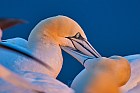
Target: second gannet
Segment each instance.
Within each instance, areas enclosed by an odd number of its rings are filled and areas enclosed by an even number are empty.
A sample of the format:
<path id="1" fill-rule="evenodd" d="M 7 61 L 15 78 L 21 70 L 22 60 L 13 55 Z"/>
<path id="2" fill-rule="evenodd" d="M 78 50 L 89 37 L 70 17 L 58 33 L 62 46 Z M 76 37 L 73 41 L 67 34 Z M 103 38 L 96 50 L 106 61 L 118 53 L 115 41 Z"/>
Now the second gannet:
<path id="1" fill-rule="evenodd" d="M 70 49 L 71 48 L 63 47 L 64 52 L 65 51 L 77 59 L 80 63 L 84 65 L 85 69 L 79 73 L 73 81 L 71 87 L 72 88 L 77 92 L 75 93 L 120 93 L 120 89 L 119 88 L 125 84 L 126 84 L 130 77 L 131 71 L 130 65 L 127 59 L 124 58 L 119 56 L 113 56 L 109 58 L 101 57 L 97 58 L 87 57 L 89 56 L 82 54 L 84 55 L 77 53 L 77 52 Z"/>

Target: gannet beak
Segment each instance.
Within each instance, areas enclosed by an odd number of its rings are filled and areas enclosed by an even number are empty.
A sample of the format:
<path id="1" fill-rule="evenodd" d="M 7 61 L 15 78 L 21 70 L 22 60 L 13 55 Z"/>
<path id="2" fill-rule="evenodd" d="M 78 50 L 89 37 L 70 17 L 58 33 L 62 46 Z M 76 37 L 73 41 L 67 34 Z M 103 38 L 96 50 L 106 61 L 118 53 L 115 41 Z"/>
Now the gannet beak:
<path id="1" fill-rule="evenodd" d="M 65 37 L 67 38 L 71 41 L 74 47 L 75 48 L 73 48 L 69 46 L 61 46 L 62 49 L 71 55 L 79 61 L 81 61 L 79 62 L 83 61 L 83 59 L 87 58 L 96 57 L 97 58 L 102 56 L 93 48 L 89 42 L 80 35 L 80 33 L 77 33 L 75 36 L 71 37 Z"/>
<path id="2" fill-rule="evenodd" d="M 39 59 L 35 57 L 27 51 L 16 48 L 14 46 L 6 44 L 7 43 L 1 42 L 0 43 L 0 48 L 1 48 L 12 51 L 12 52 L 16 52 L 16 53 L 24 55 L 24 56 L 32 59 L 36 61 L 34 62 L 37 62 L 45 67 L 50 70 L 52 70 L 52 69 L 48 64 L 44 64 L 46 63 L 44 62 Z"/>
<path id="3" fill-rule="evenodd" d="M 25 21 L 19 19 L 15 19 L 5 18 L 0 18 L 0 27 L 2 30 L 2 31 L 6 29 L 16 25 L 19 24 L 25 23 Z"/>
<path id="4" fill-rule="evenodd" d="M 82 53 L 89 56 L 93 56 L 97 58 L 102 56 L 92 47 L 92 46 L 87 40 L 83 38 L 79 32 L 74 36 L 72 37 L 65 37 L 68 38 L 70 40 L 71 40 L 72 43 L 75 48 L 75 52 L 76 51 L 80 53 Z"/>

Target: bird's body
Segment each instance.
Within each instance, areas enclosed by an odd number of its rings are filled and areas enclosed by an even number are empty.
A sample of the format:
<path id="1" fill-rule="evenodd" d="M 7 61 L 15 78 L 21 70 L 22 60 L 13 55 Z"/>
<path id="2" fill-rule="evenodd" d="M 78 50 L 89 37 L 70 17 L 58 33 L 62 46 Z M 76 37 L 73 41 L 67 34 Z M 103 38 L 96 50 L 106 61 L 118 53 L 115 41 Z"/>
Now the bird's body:
<path id="1" fill-rule="evenodd" d="M 7 50 L 2 50 L 4 49 L 0 48 L 0 55 L 2 55 L 2 57 L 0 59 L 0 63 L 11 70 L 16 70 L 16 68 L 14 67 L 16 63 L 16 61 L 20 56 L 21 55 L 17 55 L 17 54 Z M 4 42 L 5 44 L 14 46 L 16 48 L 27 50 L 27 41 L 25 39 L 19 38 L 14 38 L 12 39 L 4 40 L 3 44 Z"/>
<path id="2" fill-rule="evenodd" d="M 1 64 L 12 71 L 16 72 L 18 74 L 24 78 L 25 79 L 26 79 L 31 83 L 37 86 L 41 90 L 44 92 L 49 93 L 55 93 L 59 91 L 61 93 L 74 93 L 72 89 L 69 88 L 64 84 L 57 80 L 51 77 L 56 77 L 58 74 L 60 70 L 61 69 L 57 69 L 56 65 L 57 66 L 59 67 L 59 61 L 60 63 L 60 67 L 63 65 L 62 64 L 61 50 L 59 46 L 58 49 L 60 51 L 58 51 L 54 48 L 53 50 L 53 44 L 51 47 L 51 44 L 49 49 L 49 47 L 44 45 L 45 49 L 44 50 L 42 45 L 39 45 L 42 47 L 36 47 L 41 49 L 38 50 L 37 48 L 34 52 L 32 49 L 32 53 L 28 46 L 28 41 L 22 38 L 14 38 L 12 39 L 3 40 L 3 44 L 4 43 L 10 46 L 14 46 L 16 48 L 23 50 L 30 51 L 31 54 L 35 54 L 33 55 L 36 56 L 44 61 L 45 59 L 46 61 L 44 62 L 50 62 L 50 64 L 54 64 L 50 66 L 54 67 L 59 71 L 56 73 L 49 73 L 46 68 L 34 62 L 32 62 L 34 61 L 26 58 L 26 57 L 19 55 L 16 53 L 11 52 L 7 50 L 2 50 L 4 49 L 0 48 L 0 55 L 2 55 L 0 58 L 0 64 Z M 0 93 L 34 93 L 33 91 L 15 86 L 9 83 L 4 81 L 5 80 L 0 79 Z M 59 57 L 59 56 L 60 54 L 60 60 L 55 59 L 57 58 Z M 38 55 L 36 54 L 34 53 L 38 53 Z M 41 73 L 36 73 L 39 72 Z M 54 54 L 53 52 L 54 50 Z M 56 57 L 55 55 L 56 53 Z M 57 56 L 58 54 L 58 57 Z"/>
<path id="3" fill-rule="evenodd" d="M 47 75 L 34 72 L 29 72 L 23 71 L 25 72 L 20 72 L 20 76 L 21 76 L 28 81 L 37 87 L 36 91 L 37 90 L 39 90 L 45 93 L 57 93 L 55 92 L 64 93 L 74 93 L 74 91 L 66 85 L 55 79 Z M 0 85 L 3 85 L 1 86 L 0 87 L 0 93 L 35 93 L 34 91 L 24 88 L 15 86 L 2 80 L 1 79 Z"/>
<path id="4" fill-rule="evenodd" d="M 38 68 L 38 64 L 36 63 L 33 67 L 33 64 L 29 64 L 25 63 L 23 62 L 29 62 L 34 61 L 23 57 L 20 55 L 18 55 L 15 53 L 0 49 L 1 53 L 4 56 L 0 58 L 1 62 L 2 65 L 15 72 L 23 78 L 28 81 L 32 84 L 36 86 L 39 90 L 48 93 L 54 93 L 58 92 L 63 93 L 73 93 L 75 92 L 66 85 L 55 79 L 51 76 L 47 75 L 49 74 L 37 73 L 36 70 L 41 72 L 41 69 L 36 69 Z M 0 93 L 34 93 L 34 91 L 24 88 L 15 86 L 9 83 L 4 81 L 5 80 L 0 79 Z M 16 48 L 19 48 L 23 50 L 23 49 L 28 50 L 28 47 L 26 46 L 27 42 L 26 40 L 19 38 L 13 38 L 15 39 L 10 39 L 5 41 L 4 43 L 15 45 Z M 9 62 L 10 61 L 12 62 Z M 19 63 L 20 62 L 22 63 Z M 29 71 L 30 70 L 32 71 Z M 33 72 L 34 71 L 36 72 Z"/>
<path id="5" fill-rule="evenodd" d="M 4 43 L 10 46 L 10 45 L 16 47 L 14 48 L 18 48 L 22 50 L 24 49 L 25 50 L 30 51 L 30 53 L 37 57 L 38 58 L 39 58 L 45 62 L 47 63 L 54 68 L 54 70 L 56 71 L 52 72 L 51 71 L 46 69 L 46 68 L 42 66 L 37 63 L 33 62 L 33 60 L 28 59 L 22 56 L 15 54 L 17 53 L 12 53 L 8 51 L 6 51 L 2 49 L 0 49 L 0 55 L 4 56 L 0 59 L 0 63 L 8 68 L 10 68 L 10 70 L 23 71 L 28 71 L 39 72 L 44 74 L 48 74 L 48 75 L 53 77 L 55 78 L 59 73 L 61 69 L 62 65 L 63 58 L 62 57 L 61 50 L 59 46 L 55 46 L 54 44 L 54 46 L 48 43 L 44 45 L 45 44 L 38 43 L 38 45 L 34 46 L 33 46 L 32 50 L 29 48 L 28 41 L 24 40 L 26 39 L 19 38 L 16 38 L 12 39 L 4 40 Z"/>

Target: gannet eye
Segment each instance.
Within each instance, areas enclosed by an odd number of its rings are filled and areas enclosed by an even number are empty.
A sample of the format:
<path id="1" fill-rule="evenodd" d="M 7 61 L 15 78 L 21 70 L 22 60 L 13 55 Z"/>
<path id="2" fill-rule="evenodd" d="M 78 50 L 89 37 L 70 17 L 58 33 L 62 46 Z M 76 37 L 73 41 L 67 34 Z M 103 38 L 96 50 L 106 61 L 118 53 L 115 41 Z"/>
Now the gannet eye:
<path id="1" fill-rule="evenodd" d="M 82 40 L 84 39 L 79 32 L 74 36 L 74 38 Z"/>
<path id="2" fill-rule="evenodd" d="M 81 34 L 79 32 L 75 35 L 75 39 L 76 37 L 77 39 L 80 38 Z"/>

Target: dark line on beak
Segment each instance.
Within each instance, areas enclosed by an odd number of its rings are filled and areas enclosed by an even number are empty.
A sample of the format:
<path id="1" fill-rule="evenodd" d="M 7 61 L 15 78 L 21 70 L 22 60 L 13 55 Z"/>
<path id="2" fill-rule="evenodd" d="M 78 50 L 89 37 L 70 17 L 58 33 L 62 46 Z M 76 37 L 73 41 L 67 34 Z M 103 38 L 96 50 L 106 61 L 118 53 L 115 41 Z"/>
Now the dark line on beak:
<path id="1" fill-rule="evenodd" d="M 85 47 L 80 43 L 76 41 L 71 39 L 71 37 L 65 37 L 68 38 L 70 40 L 71 40 L 72 43 L 76 50 L 77 49 L 78 50 L 75 45 L 73 41 L 77 42 L 79 44 L 88 51 L 94 56 L 97 58 L 99 57 L 97 56 L 88 49 Z M 96 53 L 94 50 L 93 51 Z M 84 39 L 84 41 L 85 41 L 85 40 Z M 87 43 L 87 42 L 86 41 L 86 43 Z M 88 43 L 88 45 L 89 45 L 89 44 Z M 91 47 L 90 46 L 90 48 L 91 48 Z M 80 51 L 80 50 L 79 49 L 79 51 Z"/>
<path id="2" fill-rule="evenodd" d="M 91 49 L 99 56 L 97 57 L 101 57 L 101 55 L 93 49 L 89 43 L 85 40 L 83 40 L 87 43 L 85 44 L 88 44 Z"/>
<path id="3" fill-rule="evenodd" d="M 76 50 L 77 49 L 78 50 L 75 45 L 71 38 L 70 39 L 72 43 Z"/>
<path id="4" fill-rule="evenodd" d="M 14 52 L 21 54 L 25 56 L 34 60 L 45 67 L 49 69 L 53 69 L 48 65 L 44 63 L 44 62 L 37 58 L 32 55 L 28 54 L 23 51 L 17 49 L 13 47 L 11 47 L 5 44 L 0 42 L 0 47 Z"/>
<path id="5" fill-rule="evenodd" d="M 74 48 L 78 50 L 75 45 L 71 38 L 69 37 L 65 37 L 67 38 L 71 41 L 74 47 Z"/>
<path id="6" fill-rule="evenodd" d="M 78 43 L 79 44 L 88 51 L 94 56 L 97 58 L 99 57 L 96 55 L 88 49 L 83 45 L 80 43 L 74 40 L 72 40 Z M 94 52 L 96 53 L 95 50 Z"/>

